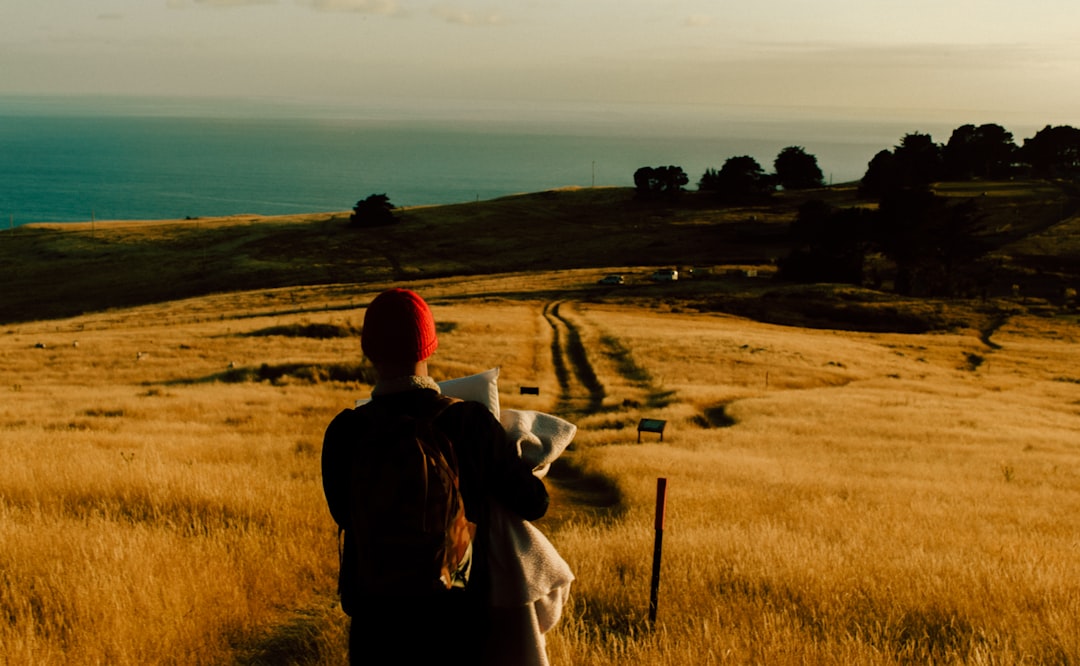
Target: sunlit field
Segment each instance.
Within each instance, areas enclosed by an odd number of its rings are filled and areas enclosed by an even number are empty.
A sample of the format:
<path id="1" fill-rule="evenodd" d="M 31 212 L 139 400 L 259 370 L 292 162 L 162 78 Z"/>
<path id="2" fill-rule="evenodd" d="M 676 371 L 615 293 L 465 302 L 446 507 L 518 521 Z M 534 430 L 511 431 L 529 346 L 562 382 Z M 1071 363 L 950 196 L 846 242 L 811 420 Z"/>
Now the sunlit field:
<path id="1" fill-rule="evenodd" d="M 1016 313 L 994 330 L 901 335 L 792 328 L 669 307 L 649 294 L 606 303 L 588 296 L 596 271 L 413 282 L 433 306 L 441 337 L 431 371 L 440 380 L 499 366 L 502 405 L 558 413 L 580 425 L 578 439 L 549 479 L 554 507 L 540 523 L 578 576 L 566 614 L 548 639 L 553 664 L 1063 664 L 1080 662 L 1080 330 L 1073 320 Z M 369 393 L 371 375 L 358 354 L 363 308 L 378 289 L 336 286 L 245 292 L 0 328 L 0 422 L 5 463 L 0 469 L 0 639 L 6 664 L 109 664 L 344 663 L 347 623 L 336 603 L 337 536 L 322 499 L 318 462 L 323 429 L 336 412 Z M 669 480 L 658 620 L 648 623 L 656 478 Z M 636 432 L 642 417 L 666 420 L 665 436 Z M 521 386 L 539 386 L 539 395 L 521 395 Z"/>

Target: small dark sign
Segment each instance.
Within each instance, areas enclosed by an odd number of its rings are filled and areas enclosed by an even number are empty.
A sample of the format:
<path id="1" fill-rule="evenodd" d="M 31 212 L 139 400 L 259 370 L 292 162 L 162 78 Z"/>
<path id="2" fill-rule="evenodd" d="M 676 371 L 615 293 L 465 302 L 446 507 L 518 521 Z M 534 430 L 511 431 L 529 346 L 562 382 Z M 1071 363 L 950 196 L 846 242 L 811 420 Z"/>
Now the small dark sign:
<path id="1" fill-rule="evenodd" d="M 641 443 L 641 432 L 647 432 L 658 433 L 660 436 L 660 441 L 663 441 L 663 435 L 666 424 L 666 420 L 644 418 L 640 420 L 637 428 L 638 432 L 638 442 Z"/>
<path id="2" fill-rule="evenodd" d="M 539 387 L 531 386 L 520 386 L 520 395 L 539 395 Z"/>

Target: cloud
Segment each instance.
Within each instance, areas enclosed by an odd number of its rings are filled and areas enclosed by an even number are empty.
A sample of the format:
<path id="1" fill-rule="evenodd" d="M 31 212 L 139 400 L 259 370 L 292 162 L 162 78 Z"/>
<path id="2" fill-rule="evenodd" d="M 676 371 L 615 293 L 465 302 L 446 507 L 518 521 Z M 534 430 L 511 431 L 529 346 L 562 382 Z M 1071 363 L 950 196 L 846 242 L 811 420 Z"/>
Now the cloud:
<path id="1" fill-rule="evenodd" d="M 486 10 L 474 11 L 448 6 L 437 6 L 431 9 L 432 14 L 448 23 L 470 26 L 492 26 L 503 25 L 508 22 L 499 10 Z"/>
<path id="2" fill-rule="evenodd" d="M 194 5 L 198 6 L 219 7 L 237 7 L 276 4 L 278 0 L 166 0 L 165 5 L 167 9 L 177 10 L 189 8 Z"/>
<path id="3" fill-rule="evenodd" d="M 277 0 L 193 0 L 196 4 L 217 7 L 233 7 L 272 4 L 276 4 Z"/>
<path id="4" fill-rule="evenodd" d="M 713 24 L 714 20 L 712 16 L 698 15 L 693 15 L 686 18 L 683 24 L 687 27 L 705 27 Z"/>
<path id="5" fill-rule="evenodd" d="M 120 20 L 124 18 L 123 14 L 117 13 L 102 13 L 97 16 L 97 20 L 103 20 L 107 21 L 112 20 Z"/>
<path id="6" fill-rule="evenodd" d="M 350 12 L 381 15 L 395 15 L 401 13 L 397 0 L 297 0 L 302 4 L 310 6 L 314 11 L 329 12 Z"/>

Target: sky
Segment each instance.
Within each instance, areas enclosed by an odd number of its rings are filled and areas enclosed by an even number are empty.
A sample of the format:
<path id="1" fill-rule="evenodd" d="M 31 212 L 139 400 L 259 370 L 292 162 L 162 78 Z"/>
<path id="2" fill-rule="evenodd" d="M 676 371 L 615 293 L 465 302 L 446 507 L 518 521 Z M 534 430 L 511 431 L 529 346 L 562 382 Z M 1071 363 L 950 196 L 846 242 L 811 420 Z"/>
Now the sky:
<path id="1" fill-rule="evenodd" d="M 0 0 L 0 94 L 58 94 L 261 97 L 330 102 L 433 104 L 460 102 L 528 105 L 562 103 L 791 108 L 825 114 L 943 114 L 971 122 L 1080 123 L 1080 42 L 1074 35 L 1080 20 L 1080 2 L 1073 0 L 641 0 L 143 0 Z"/>

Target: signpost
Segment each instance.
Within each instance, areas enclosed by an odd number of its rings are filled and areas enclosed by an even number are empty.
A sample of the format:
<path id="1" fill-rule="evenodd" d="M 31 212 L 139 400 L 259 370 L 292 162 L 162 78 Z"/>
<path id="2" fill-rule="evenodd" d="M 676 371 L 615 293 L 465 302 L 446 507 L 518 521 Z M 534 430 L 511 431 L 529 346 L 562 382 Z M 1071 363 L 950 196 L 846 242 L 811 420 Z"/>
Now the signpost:
<path id="1" fill-rule="evenodd" d="M 663 442 L 663 435 L 666 424 L 666 420 L 644 418 L 639 421 L 639 423 L 637 428 L 638 434 L 637 442 L 641 443 L 641 432 L 647 432 L 658 433 L 660 436 L 660 441 Z"/>
<path id="2" fill-rule="evenodd" d="M 659 586 L 660 582 L 662 551 L 662 540 L 664 527 L 666 504 L 666 494 L 667 478 L 658 478 L 655 517 L 655 533 L 652 574 L 650 590 L 649 617 L 650 626 L 654 625 L 657 617 Z"/>

